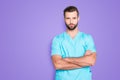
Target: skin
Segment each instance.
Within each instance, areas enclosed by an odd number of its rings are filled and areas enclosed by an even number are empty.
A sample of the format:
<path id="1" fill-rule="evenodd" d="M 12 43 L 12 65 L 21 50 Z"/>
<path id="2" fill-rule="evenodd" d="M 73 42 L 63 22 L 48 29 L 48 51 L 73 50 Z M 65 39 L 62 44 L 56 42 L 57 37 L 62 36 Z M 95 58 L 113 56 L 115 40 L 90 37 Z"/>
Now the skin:
<path id="1" fill-rule="evenodd" d="M 59 55 L 54 55 L 53 54 L 52 59 L 54 66 L 56 69 L 65 70 L 73 69 L 80 68 L 88 66 L 93 66 L 95 64 L 96 58 L 96 53 L 94 52 L 89 51 L 91 50 L 87 50 L 85 53 L 85 55 L 81 57 L 76 57 L 70 58 L 72 57 L 64 58 L 63 58 Z M 81 17 L 77 16 L 77 12 L 75 11 L 71 12 L 66 12 L 65 15 L 64 19 L 66 24 L 70 29 L 67 28 L 66 31 L 71 37 L 73 40 L 74 38 L 79 31 L 78 28 L 79 27 L 75 25 L 77 25 L 80 18 Z M 73 31 L 72 29 L 76 26 L 76 27 Z"/>

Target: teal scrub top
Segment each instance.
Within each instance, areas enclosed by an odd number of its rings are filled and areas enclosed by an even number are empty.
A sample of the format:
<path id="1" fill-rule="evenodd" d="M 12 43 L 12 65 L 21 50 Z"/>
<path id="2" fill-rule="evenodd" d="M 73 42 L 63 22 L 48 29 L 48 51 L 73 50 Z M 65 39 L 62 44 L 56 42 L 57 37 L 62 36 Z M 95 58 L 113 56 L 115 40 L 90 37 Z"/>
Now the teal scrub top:
<path id="1" fill-rule="evenodd" d="M 96 51 L 93 39 L 91 35 L 89 34 L 84 33 L 82 32 L 78 32 L 76 36 L 74 36 L 76 37 L 72 39 L 68 33 L 66 32 L 64 32 L 54 37 L 52 43 L 51 56 L 54 55 L 59 55 L 63 58 L 70 57 L 79 57 L 84 56 L 84 55 L 86 51 L 87 50 L 91 50 L 92 52 L 96 52 Z M 56 75 L 55 80 L 92 80 L 92 74 L 90 68 L 90 66 L 86 66 L 86 67 L 74 69 L 68 70 L 56 70 Z"/>

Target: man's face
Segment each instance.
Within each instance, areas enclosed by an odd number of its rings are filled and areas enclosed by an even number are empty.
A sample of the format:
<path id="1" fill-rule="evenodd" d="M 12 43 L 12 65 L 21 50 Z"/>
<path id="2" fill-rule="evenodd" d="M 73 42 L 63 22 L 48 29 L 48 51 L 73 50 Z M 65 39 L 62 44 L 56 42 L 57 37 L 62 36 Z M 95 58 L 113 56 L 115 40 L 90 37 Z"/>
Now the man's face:
<path id="1" fill-rule="evenodd" d="M 66 26 L 69 30 L 74 30 L 78 25 L 79 18 L 76 11 L 72 11 L 74 12 L 66 12 L 65 15 L 65 19 L 64 17 Z"/>

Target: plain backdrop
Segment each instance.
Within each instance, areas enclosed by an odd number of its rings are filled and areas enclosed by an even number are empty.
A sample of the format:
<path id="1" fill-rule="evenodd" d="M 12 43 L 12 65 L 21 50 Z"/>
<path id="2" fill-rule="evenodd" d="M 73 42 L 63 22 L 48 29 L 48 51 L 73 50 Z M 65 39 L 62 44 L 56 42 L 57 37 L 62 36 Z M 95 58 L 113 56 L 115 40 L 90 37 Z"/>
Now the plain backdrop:
<path id="1" fill-rule="evenodd" d="M 80 13 L 80 17 L 79 26 L 80 31 L 90 34 L 93 36 L 97 51 L 97 60 L 96 65 L 92 67 L 93 79 L 94 80 L 119 80 L 120 78 L 119 74 L 120 70 L 120 62 L 119 64 L 120 57 L 119 59 L 120 54 L 119 49 L 120 51 L 120 35 L 119 37 L 120 31 L 120 1 L 118 0 L 0 0 L 0 80 L 54 80 L 55 74 L 55 70 L 52 64 L 51 58 L 50 53 L 51 55 L 51 42 L 54 36 L 61 33 L 65 31 L 66 27 L 64 23 L 63 12 L 64 8 L 71 5 L 75 6 L 79 9 Z"/>

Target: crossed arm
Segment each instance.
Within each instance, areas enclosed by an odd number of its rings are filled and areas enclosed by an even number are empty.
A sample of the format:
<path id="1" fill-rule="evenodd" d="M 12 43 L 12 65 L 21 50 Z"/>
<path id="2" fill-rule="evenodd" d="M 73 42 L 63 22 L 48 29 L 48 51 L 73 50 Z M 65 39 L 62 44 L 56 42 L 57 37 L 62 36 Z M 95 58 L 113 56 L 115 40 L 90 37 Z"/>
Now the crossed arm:
<path id="1" fill-rule="evenodd" d="M 80 68 L 87 66 L 93 66 L 95 64 L 96 58 L 96 54 L 94 51 L 93 53 L 89 50 L 87 51 L 86 51 L 85 55 L 81 57 L 69 58 L 63 58 L 59 55 L 53 55 L 52 58 L 53 63 L 55 68 L 58 69 L 66 70 Z"/>

